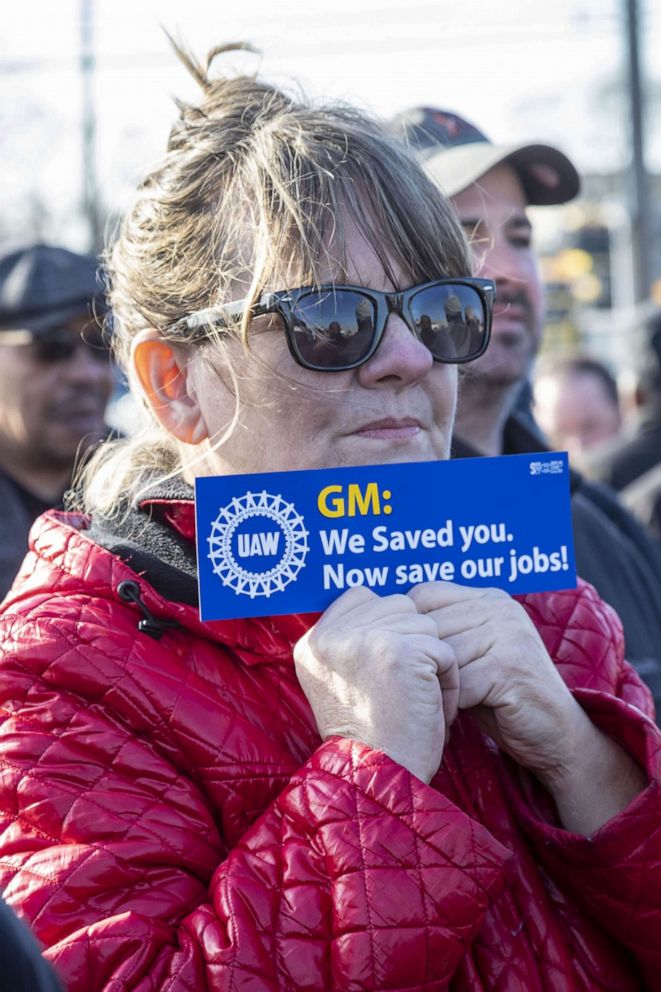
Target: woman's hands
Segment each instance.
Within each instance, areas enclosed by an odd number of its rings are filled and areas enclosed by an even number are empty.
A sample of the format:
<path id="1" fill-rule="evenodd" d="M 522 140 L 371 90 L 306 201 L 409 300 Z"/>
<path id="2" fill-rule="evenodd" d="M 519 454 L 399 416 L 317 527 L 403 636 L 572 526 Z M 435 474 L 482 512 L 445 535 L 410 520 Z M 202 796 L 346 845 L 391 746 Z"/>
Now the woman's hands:
<path id="1" fill-rule="evenodd" d="M 481 728 L 520 765 L 534 772 L 544 781 L 560 776 L 566 767 L 575 764 L 576 756 L 571 749 L 577 723 L 585 717 L 549 656 L 538 632 L 522 607 L 504 591 L 490 588 L 471 588 L 451 583 L 420 584 L 409 593 L 419 612 L 433 619 L 439 638 L 452 647 L 460 673 L 459 709 L 469 709 Z"/>
<path id="2" fill-rule="evenodd" d="M 459 708 L 472 710 L 482 729 L 520 764 L 542 776 L 552 776 L 567 760 L 566 746 L 573 722 L 581 712 L 559 674 L 524 609 L 504 592 L 440 582 L 418 585 L 407 595 L 380 597 L 361 586 L 342 594 L 295 648 L 298 678 L 312 706 L 322 738 L 336 734 L 353 737 L 385 751 L 427 782 L 440 764 L 443 742 Z"/>
<path id="3" fill-rule="evenodd" d="M 534 773 L 553 795 L 565 827 L 586 834 L 595 830 L 629 803 L 647 785 L 643 772 L 616 743 L 597 730 L 574 699 L 549 656 L 538 633 L 522 607 L 505 592 L 444 582 L 419 585 L 408 594 L 380 597 L 361 586 L 344 593 L 298 643 L 294 654 L 298 677 L 310 703 L 322 738 L 338 735 L 356 739 L 382 750 L 425 782 L 429 782 L 440 765 L 445 739 L 459 709 L 469 709 L 481 728 L 520 765 Z"/>
<path id="4" fill-rule="evenodd" d="M 439 637 L 435 618 L 417 610 L 413 599 L 406 595 L 378 596 L 364 587 L 357 587 L 341 595 L 296 646 L 294 654 L 298 678 L 312 708 L 322 739 L 337 735 L 356 739 L 383 751 L 425 782 L 429 782 L 440 765 L 446 730 L 456 716 L 459 687 L 458 671 L 452 648 Z"/>

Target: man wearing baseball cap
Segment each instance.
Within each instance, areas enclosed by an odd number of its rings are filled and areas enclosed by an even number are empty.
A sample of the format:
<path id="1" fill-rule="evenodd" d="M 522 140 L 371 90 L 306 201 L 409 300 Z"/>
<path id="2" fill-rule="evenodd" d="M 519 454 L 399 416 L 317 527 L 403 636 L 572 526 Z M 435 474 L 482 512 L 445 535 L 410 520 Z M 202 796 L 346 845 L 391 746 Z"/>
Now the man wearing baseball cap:
<path id="1" fill-rule="evenodd" d="M 32 520 L 47 508 L 59 505 L 70 483 L 74 465 L 85 449 L 107 433 L 103 417 L 114 384 L 108 350 L 98 321 L 105 309 L 103 286 L 98 278 L 96 259 L 55 246 L 36 244 L 0 255 L 0 514 L 0 600 L 8 589 L 27 550 L 27 536 Z"/>
<path id="2" fill-rule="evenodd" d="M 540 143 L 504 145 L 493 144 L 479 129 L 455 113 L 425 106 L 404 112 L 391 122 L 393 130 L 420 156 L 428 173 L 452 201 L 474 253 L 475 274 L 495 279 L 497 290 L 491 343 L 485 355 L 470 366 L 461 382 L 455 426 L 454 456 L 510 454 L 544 450 L 544 442 L 529 421 L 515 412 L 517 398 L 527 380 L 543 334 L 544 309 L 542 288 L 527 206 L 561 204 L 573 198 L 579 191 L 579 175 L 567 156 L 554 147 Z M 605 600 L 615 607 L 623 622 L 628 657 L 649 684 L 661 708 L 661 560 L 657 548 L 609 490 L 595 486 L 571 472 L 572 505 L 578 574 L 594 585 Z"/>
<path id="3" fill-rule="evenodd" d="M 423 160 L 427 172 L 453 202 L 474 251 L 476 271 L 496 280 L 497 290 L 491 343 L 485 354 L 472 367 L 462 384 L 455 428 L 458 436 L 484 454 L 500 454 L 503 450 L 503 430 L 540 345 L 543 323 L 543 296 L 536 255 L 532 245 L 532 228 L 526 212 L 527 206 L 557 204 L 571 200 L 579 191 L 579 176 L 565 154 L 545 144 L 494 145 L 475 126 L 454 113 L 428 108 L 420 108 L 402 113 L 393 124 Z"/>

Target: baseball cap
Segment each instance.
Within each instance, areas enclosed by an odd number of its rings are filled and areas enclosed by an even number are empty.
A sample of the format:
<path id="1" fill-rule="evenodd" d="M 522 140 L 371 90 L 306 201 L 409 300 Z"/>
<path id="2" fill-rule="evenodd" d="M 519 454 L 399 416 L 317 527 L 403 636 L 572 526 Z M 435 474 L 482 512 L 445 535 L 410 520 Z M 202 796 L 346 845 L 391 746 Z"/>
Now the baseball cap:
<path id="1" fill-rule="evenodd" d="M 0 255 L 0 330 L 23 328 L 39 333 L 61 326 L 69 320 L 86 313 L 91 317 L 107 310 L 103 281 L 98 272 L 98 263 L 94 256 L 74 253 L 62 247 L 43 244 L 35 244 Z"/>
<path id="2" fill-rule="evenodd" d="M 419 154 L 427 172 L 438 184 L 447 196 L 453 196 L 470 186 L 498 164 L 507 163 L 518 173 L 529 205 L 548 205 L 564 203 L 577 195 L 580 185 L 578 173 L 568 157 L 558 149 L 546 144 L 495 145 L 477 127 L 453 112 L 427 107 L 419 107 L 402 112 L 390 121 L 390 130 L 405 141 Z"/>

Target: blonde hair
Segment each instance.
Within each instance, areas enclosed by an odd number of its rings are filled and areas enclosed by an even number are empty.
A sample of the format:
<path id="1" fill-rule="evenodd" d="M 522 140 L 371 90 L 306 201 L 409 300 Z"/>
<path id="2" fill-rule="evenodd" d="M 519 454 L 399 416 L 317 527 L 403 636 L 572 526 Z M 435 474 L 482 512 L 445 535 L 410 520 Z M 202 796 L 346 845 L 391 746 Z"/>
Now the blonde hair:
<path id="1" fill-rule="evenodd" d="M 191 54 L 175 44 L 176 51 L 203 90 L 198 105 L 179 104 L 179 117 L 172 128 L 164 160 L 141 183 L 107 259 L 115 352 L 120 365 L 128 370 L 131 341 L 143 327 L 157 328 L 162 338 L 188 346 L 193 335 L 176 322 L 193 312 L 236 298 L 237 284 L 250 304 L 263 290 L 316 284 L 322 265 L 346 280 L 343 214 L 360 226 L 389 275 L 392 261 L 410 275 L 412 283 L 471 272 L 465 241 L 453 212 L 433 182 L 381 124 L 355 108 L 337 104 L 316 105 L 302 96 L 293 97 L 253 76 L 209 76 L 213 59 L 237 45 L 214 48 L 203 66 Z M 103 446 L 85 467 L 77 493 L 77 504 L 87 511 L 112 516 L 121 500 L 133 500 L 155 477 L 176 474 L 182 469 L 178 445 L 151 417 L 151 423 L 132 438 Z M 235 331 L 248 347 L 249 310 Z"/>

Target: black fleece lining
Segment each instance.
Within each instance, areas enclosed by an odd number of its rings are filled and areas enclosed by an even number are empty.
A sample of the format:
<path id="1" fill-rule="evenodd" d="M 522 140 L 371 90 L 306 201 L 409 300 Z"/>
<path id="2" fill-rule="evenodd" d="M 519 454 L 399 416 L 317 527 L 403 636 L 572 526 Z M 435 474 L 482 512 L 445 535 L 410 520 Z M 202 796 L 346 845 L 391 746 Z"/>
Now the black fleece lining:
<path id="1" fill-rule="evenodd" d="M 179 502 L 183 501 L 192 503 L 194 498 L 193 489 L 179 479 L 150 490 L 141 504 L 120 515 L 119 520 L 94 517 L 87 534 L 93 541 L 125 562 L 134 571 L 145 578 L 158 593 L 170 600 L 198 607 L 197 563 L 194 544 L 185 538 L 160 518 L 160 507 L 155 501 Z"/>

